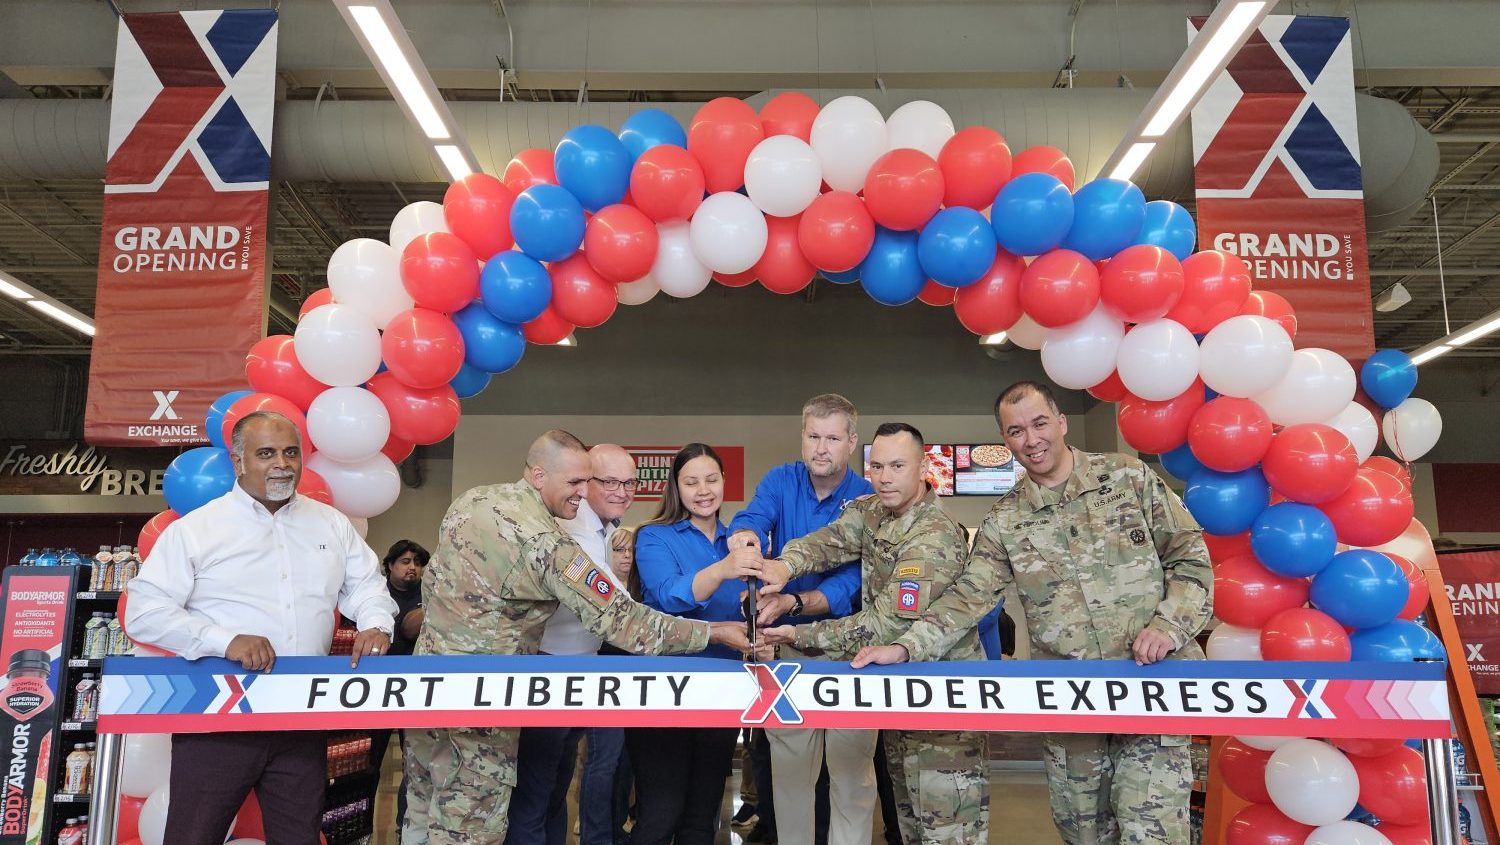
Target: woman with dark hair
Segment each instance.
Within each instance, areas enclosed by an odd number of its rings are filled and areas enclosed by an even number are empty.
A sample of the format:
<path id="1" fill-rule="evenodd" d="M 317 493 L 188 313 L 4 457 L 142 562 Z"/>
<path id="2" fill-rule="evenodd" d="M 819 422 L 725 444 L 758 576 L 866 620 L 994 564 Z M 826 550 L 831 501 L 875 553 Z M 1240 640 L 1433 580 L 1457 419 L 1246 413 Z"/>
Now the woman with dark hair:
<path id="1" fill-rule="evenodd" d="M 726 528 L 719 518 L 724 494 L 723 464 L 716 452 L 705 444 L 691 443 L 674 456 L 659 512 L 636 532 L 635 568 L 645 604 L 666 613 L 706 621 L 742 620 L 741 597 L 747 585 L 740 578 L 755 574 L 758 553 L 750 549 L 728 550 Z M 708 845 L 712 843 L 738 731 L 734 728 L 627 729 L 626 744 L 636 774 L 637 820 L 631 832 L 631 845 Z M 712 646 L 697 655 L 740 660 L 740 654 L 720 646 Z"/>

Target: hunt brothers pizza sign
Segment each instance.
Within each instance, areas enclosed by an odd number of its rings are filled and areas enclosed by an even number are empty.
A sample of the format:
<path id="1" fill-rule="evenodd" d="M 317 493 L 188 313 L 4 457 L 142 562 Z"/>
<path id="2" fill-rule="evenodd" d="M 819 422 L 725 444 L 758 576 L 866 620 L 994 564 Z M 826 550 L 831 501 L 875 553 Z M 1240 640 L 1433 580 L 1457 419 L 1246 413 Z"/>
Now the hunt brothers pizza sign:
<path id="1" fill-rule="evenodd" d="M 660 501 L 665 491 L 673 459 L 682 446 L 625 446 L 636 462 L 638 486 L 635 501 Z M 729 502 L 745 501 L 744 446 L 714 446 L 724 465 L 724 501 Z"/>
<path id="2" fill-rule="evenodd" d="M 116 449 L 96 447 L 73 441 L 0 441 L 0 495 L 162 495 L 163 468 L 177 455 L 178 449 Z"/>

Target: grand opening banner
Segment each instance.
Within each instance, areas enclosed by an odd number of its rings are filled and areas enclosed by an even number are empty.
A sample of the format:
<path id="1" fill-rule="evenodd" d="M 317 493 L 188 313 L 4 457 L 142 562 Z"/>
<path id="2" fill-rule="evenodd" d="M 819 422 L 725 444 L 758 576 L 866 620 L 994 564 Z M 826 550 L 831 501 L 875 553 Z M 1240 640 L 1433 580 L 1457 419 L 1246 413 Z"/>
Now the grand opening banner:
<path id="1" fill-rule="evenodd" d="M 262 337 L 271 138 L 275 84 L 277 13 L 271 10 L 123 14 L 120 19 L 113 85 L 93 348 L 85 424 L 85 440 L 96 445 L 158 446 L 206 441 L 201 422 L 212 400 L 243 385 L 243 351 Z"/>
<path id="2" fill-rule="evenodd" d="M 1213 82 L 1191 114 L 1200 249 L 1217 248 L 1238 255 L 1250 266 L 1254 289 L 1279 293 L 1295 307 L 1299 321 L 1297 347 L 1324 347 L 1357 361 L 1373 352 L 1373 326 L 1358 135 L 1355 110 L 1349 21 L 1345 18 L 1269 15 L 1224 71 Z M 1202 20 L 1189 22 L 1190 38 Z"/>

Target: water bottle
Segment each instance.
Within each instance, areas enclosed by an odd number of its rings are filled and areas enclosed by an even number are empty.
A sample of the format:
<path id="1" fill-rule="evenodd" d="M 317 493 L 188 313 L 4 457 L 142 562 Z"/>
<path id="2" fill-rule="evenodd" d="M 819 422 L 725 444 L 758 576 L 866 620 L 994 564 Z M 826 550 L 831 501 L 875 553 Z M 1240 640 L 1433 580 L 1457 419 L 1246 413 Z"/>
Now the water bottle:
<path id="1" fill-rule="evenodd" d="M 85 632 L 84 643 L 81 655 L 84 659 L 95 659 L 102 656 L 101 640 L 107 635 L 106 622 L 104 612 L 92 612 L 90 621 L 85 625 Z"/>
<path id="2" fill-rule="evenodd" d="M 35 566 L 55 566 L 59 565 L 59 554 L 49 546 L 38 556 L 35 562 Z"/>
<path id="3" fill-rule="evenodd" d="M 101 545 L 98 552 L 94 555 L 89 587 L 89 591 L 100 591 L 106 589 L 101 585 L 106 574 L 108 566 L 112 558 L 112 553 L 109 546 Z"/>
<path id="4" fill-rule="evenodd" d="M 35 548 L 28 548 L 27 553 L 20 558 L 17 565 L 26 566 L 33 566 L 39 554 Z"/>
<path id="5" fill-rule="evenodd" d="M 69 546 L 60 556 L 59 561 L 60 565 L 69 566 L 78 566 L 83 564 L 83 557 L 74 549 Z"/>

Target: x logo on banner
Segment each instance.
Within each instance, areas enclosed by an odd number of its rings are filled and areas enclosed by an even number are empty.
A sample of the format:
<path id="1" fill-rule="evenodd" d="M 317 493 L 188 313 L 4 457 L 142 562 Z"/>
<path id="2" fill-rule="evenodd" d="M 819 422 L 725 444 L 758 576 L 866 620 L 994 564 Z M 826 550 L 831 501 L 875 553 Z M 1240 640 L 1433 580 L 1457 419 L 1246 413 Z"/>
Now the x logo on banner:
<path id="1" fill-rule="evenodd" d="M 179 396 L 180 391 L 176 390 L 168 391 L 153 390 L 152 394 L 158 403 L 149 420 L 167 419 L 176 420 L 180 418 L 170 404 Z"/>
<path id="2" fill-rule="evenodd" d="M 786 694 L 786 687 L 800 671 L 800 663 L 781 663 L 774 666 L 759 663 L 745 664 L 745 669 L 755 678 L 760 690 L 755 700 L 742 714 L 741 721 L 750 724 L 764 724 L 773 711 L 781 725 L 801 724 L 804 718 Z"/>

